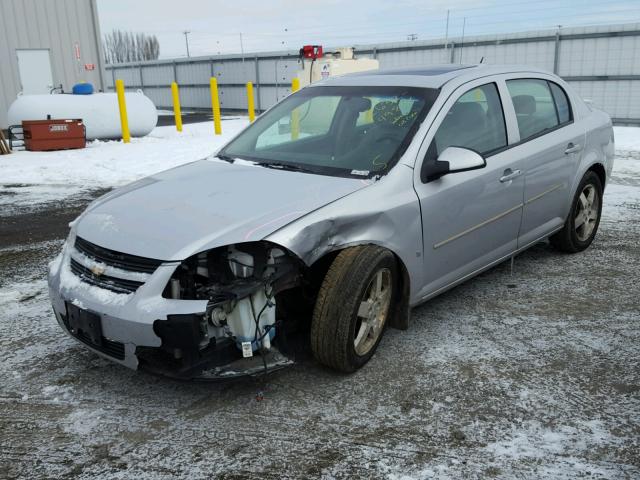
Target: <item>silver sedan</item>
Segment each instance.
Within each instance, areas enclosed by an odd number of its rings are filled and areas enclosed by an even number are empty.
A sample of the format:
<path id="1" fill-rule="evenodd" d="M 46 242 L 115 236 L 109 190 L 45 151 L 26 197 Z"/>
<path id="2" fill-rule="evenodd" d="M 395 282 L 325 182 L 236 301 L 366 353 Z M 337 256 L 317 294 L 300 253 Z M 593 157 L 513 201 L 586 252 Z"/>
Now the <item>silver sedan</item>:
<path id="1" fill-rule="evenodd" d="M 572 253 L 586 249 L 594 239 L 600 219 L 603 191 L 613 167 L 614 140 L 610 117 L 584 103 L 566 83 L 555 75 L 525 67 L 447 65 L 409 70 L 384 70 L 328 79 L 300 90 L 272 108 L 211 157 L 146 178 L 98 198 L 73 224 L 63 251 L 50 266 L 49 290 L 58 324 L 70 335 L 96 353 L 131 368 L 141 368 L 181 378 L 222 378 L 277 369 L 289 365 L 300 345 L 309 347 L 318 362 L 347 373 L 362 367 L 374 353 L 386 327 L 409 329 L 410 309 L 547 238 L 560 250 Z"/>

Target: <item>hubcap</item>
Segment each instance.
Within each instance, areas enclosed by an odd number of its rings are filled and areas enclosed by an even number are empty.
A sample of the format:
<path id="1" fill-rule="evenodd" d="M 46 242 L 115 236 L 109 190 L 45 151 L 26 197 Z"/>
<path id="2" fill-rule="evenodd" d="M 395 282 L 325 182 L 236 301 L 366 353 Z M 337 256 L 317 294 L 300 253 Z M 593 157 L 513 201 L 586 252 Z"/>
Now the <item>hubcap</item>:
<path id="1" fill-rule="evenodd" d="M 381 334 L 383 328 L 388 314 L 391 297 L 392 288 L 391 281 L 391 271 L 385 267 L 376 272 L 366 289 L 358 310 L 354 341 L 355 352 L 360 356 L 366 355 L 373 347 Z"/>
<path id="2" fill-rule="evenodd" d="M 598 217 L 600 202 L 598 193 L 592 184 L 587 184 L 581 193 L 578 200 L 578 206 L 574 222 L 574 226 L 577 237 L 580 241 L 586 241 L 591 235 L 595 228 Z"/>

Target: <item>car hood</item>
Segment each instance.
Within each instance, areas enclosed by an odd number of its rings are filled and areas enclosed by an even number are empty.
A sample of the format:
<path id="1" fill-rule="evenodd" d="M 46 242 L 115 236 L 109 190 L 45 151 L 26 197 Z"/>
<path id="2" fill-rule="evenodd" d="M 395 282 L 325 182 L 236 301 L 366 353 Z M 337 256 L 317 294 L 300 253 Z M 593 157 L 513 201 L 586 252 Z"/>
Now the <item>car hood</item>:
<path id="1" fill-rule="evenodd" d="M 235 243 L 260 240 L 287 224 L 312 211 L 368 185 L 368 181 L 271 169 L 255 165 L 233 164 L 211 159 L 205 159 L 153 175 L 113 191 L 92 203 L 74 225 L 78 236 L 105 248 L 134 255 L 163 260 L 181 260 L 206 249 Z"/>

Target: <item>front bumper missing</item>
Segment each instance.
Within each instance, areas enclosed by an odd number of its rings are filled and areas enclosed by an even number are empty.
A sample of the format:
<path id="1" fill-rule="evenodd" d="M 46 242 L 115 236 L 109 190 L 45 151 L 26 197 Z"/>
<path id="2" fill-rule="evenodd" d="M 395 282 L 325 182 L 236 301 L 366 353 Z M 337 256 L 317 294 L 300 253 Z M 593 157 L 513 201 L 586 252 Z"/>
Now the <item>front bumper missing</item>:
<path id="1" fill-rule="evenodd" d="M 274 346 L 262 356 L 258 351 L 253 358 L 244 359 L 231 338 L 211 339 L 203 350 L 200 346 L 204 343 L 200 326 L 207 302 L 184 300 L 170 300 L 161 297 L 161 293 L 176 266 L 160 266 L 145 284 L 121 303 L 105 304 L 96 287 L 78 289 L 73 285 L 62 286 L 60 277 L 69 266 L 69 252 L 65 248 L 60 264 L 48 275 L 49 293 L 57 321 L 65 332 L 93 352 L 107 359 L 132 369 L 140 369 L 175 378 L 208 380 L 225 379 L 257 374 L 267 365 L 268 372 L 294 364 Z M 180 352 L 176 358 L 175 349 Z"/>
<path id="2" fill-rule="evenodd" d="M 244 359 L 234 340 L 230 338 L 212 339 L 205 349 L 198 348 L 202 341 L 202 336 L 200 328 L 201 314 L 169 315 L 166 320 L 157 320 L 152 327 L 154 332 L 160 340 L 160 347 L 138 346 L 129 342 L 121 342 L 104 336 L 102 325 L 103 315 L 81 309 L 71 303 L 64 301 L 62 310 L 53 305 L 56 318 L 65 332 L 88 349 L 103 357 L 127 367 L 182 380 L 216 381 L 256 375 L 265 372 L 270 372 L 284 368 L 295 363 L 273 346 L 265 353 L 258 352 L 252 357 Z M 179 351 L 179 358 L 175 358 L 175 351 Z M 115 319 L 110 317 L 111 323 Z"/>

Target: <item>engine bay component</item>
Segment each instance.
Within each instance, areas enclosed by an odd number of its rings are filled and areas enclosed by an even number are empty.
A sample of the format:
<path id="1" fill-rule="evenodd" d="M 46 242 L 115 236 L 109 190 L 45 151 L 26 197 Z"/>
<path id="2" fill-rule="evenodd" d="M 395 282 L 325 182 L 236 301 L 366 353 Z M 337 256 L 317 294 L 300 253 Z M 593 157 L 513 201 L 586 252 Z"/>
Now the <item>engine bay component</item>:
<path id="1" fill-rule="evenodd" d="M 193 315 L 168 317 L 166 321 L 155 321 L 155 331 L 162 340 L 162 348 L 175 361 L 193 365 L 203 360 L 216 345 L 235 345 L 235 351 L 231 357 L 251 357 L 255 353 L 265 356 L 276 347 L 277 340 L 276 295 L 281 291 L 296 285 L 300 281 L 303 265 L 298 259 L 281 248 L 267 242 L 251 242 L 222 247 L 199 253 L 182 262 L 176 269 L 163 294 L 166 298 L 190 300 L 207 300 L 207 309 L 201 316 Z"/>
<path id="2" fill-rule="evenodd" d="M 243 342 L 250 342 L 254 353 L 259 347 L 268 350 L 275 335 L 275 299 L 267 296 L 267 288 L 259 289 L 251 295 L 237 301 L 235 306 L 227 316 L 227 326 L 240 349 Z"/>

